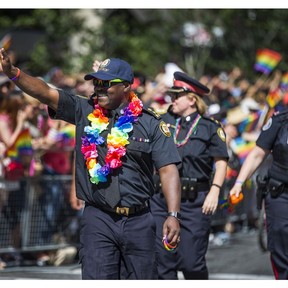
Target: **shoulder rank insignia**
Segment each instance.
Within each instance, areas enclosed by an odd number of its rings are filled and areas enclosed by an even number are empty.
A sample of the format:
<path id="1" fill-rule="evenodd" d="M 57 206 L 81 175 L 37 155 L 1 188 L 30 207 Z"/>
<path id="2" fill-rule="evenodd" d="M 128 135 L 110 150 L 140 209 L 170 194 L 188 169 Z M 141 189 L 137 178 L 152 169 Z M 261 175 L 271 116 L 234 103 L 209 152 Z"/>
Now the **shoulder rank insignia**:
<path id="1" fill-rule="evenodd" d="M 171 133 L 167 125 L 164 121 L 161 121 L 159 126 L 162 133 L 167 137 L 171 137 Z"/>
<path id="2" fill-rule="evenodd" d="M 219 121 L 213 118 L 211 118 L 214 122 L 223 128 L 223 124 Z"/>
<path id="3" fill-rule="evenodd" d="M 223 124 L 219 121 L 210 116 L 205 115 L 201 115 L 203 116 L 201 117 L 211 121 L 219 126 L 223 128 Z"/>
<path id="4" fill-rule="evenodd" d="M 155 115 L 153 116 L 158 119 L 162 116 L 160 114 L 156 112 L 153 108 L 150 107 L 146 109 L 152 114 L 153 115 Z"/>
<path id="5" fill-rule="evenodd" d="M 217 131 L 217 133 L 220 139 L 224 142 L 226 141 L 226 137 L 224 132 L 222 128 L 218 128 Z"/>

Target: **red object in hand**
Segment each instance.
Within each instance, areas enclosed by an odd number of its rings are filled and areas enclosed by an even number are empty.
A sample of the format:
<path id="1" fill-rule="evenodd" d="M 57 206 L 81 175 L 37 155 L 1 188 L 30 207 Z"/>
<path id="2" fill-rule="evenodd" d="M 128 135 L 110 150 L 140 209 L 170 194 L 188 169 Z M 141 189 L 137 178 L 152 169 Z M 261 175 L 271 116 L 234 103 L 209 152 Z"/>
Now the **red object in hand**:
<path id="1" fill-rule="evenodd" d="M 244 196 L 242 192 L 240 192 L 239 197 L 235 197 L 237 196 L 234 194 L 230 196 L 230 202 L 232 205 L 236 205 L 238 204 L 243 200 Z"/>

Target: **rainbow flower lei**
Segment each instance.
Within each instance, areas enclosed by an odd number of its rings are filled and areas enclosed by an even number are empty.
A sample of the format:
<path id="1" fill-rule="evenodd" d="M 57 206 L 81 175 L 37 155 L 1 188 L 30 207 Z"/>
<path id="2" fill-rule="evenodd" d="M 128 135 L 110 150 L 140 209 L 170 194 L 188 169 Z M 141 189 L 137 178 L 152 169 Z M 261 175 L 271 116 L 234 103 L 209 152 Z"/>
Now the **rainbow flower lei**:
<path id="1" fill-rule="evenodd" d="M 108 150 L 105 159 L 105 165 L 101 166 L 97 160 L 98 157 L 97 146 L 104 143 L 104 138 L 100 134 L 107 129 L 109 122 L 107 115 L 107 111 L 103 108 L 99 106 L 97 100 L 95 100 L 94 111 L 87 116 L 88 120 L 91 122 L 91 126 L 85 126 L 84 131 L 87 134 L 81 138 L 82 142 L 81 151 L 86 161 L 87 169 L 91 178 L 90 179 L 91 183 L 96 184 L 107 181 L 107 177 L 111 172 L 112 170 L 122 166 L 121 158 L 126 154 L 126 150 L 125 146 L 131 143 L 128 141 L 129 135 L 127 134 L 133 130 L 133 123 L 137 121 L 139 116 L 142 112 L 143 103 L 136 95 L 134 92 L 130 92 L 130 104 L 124 109 L 124 113 L 119 118 L 112 128 L 107 137 L 107 144 Z"/>

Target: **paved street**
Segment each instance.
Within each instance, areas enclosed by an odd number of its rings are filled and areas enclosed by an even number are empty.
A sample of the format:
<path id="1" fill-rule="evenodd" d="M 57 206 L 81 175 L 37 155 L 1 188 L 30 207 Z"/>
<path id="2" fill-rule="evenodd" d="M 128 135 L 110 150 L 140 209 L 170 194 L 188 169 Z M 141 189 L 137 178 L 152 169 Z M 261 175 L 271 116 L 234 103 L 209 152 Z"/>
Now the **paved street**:
<path id="1" fill-rule="evenodd" d="M 257 232 L 255 231 L 249 232 L 239 232 L 231 237 L 232 238 L 221 246 L 211 245 L 207 254 L 207 263 L 210 273 L 210 279 L 236 280 L 240 279 L 245 280 L 255 279 L 257 280 L 274 279 L 273 272 L 270 263 L 270 254 L 267 252 L 265 253 L 261 251 L 257 242 Z"/>
<path id="2" fill-rule="evenodd" d="M 220 237 L 214 239 L 210 244 L 209 250 L 207 254 L 207 261 L 211 280 L 274 280 L 269 258 L 269 253 L 263 253 L 260 249 L 257 243 L 257 235 L 255 231 L 252 232 L 240 232 L 236 233 L 229 239 L 219 240 Z M 4 280 L 21 279 L 42 279 L 65 280 L 81 279 L 81 274 L 80 267 L 77 263 L 73 265 L 57 267 L 50 266 L 42 267 L 33 266 L 25 267 L 10 267 L 0 271 L 0 279 Z M 179 272 L 179 278 L 183 279 L 182 274 Z"/>

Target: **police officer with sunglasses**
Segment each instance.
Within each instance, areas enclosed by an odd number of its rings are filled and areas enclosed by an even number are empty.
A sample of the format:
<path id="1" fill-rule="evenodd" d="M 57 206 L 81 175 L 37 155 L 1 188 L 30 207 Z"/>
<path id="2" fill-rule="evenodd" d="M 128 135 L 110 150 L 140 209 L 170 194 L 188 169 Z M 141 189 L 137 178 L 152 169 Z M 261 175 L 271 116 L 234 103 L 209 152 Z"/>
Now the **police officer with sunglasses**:
<path id="1" fill-rule="evenodd" d="M 205 256 L 207 252 L 212 214 L 216 211 L 220 189 L 225 179 L 228 156 L 224 132 L 220 124 L 205 116 L 206 106 L 202 97 L 209 92 L 208 88 L 186 74 L 181 72 L 174 72 L 174 86 L 166 92 L 172 97 L 172 103 L 167 112 L 163 117 L 171 132 L 174 142 L 182 161 L 179 171 L 181 183 L 181 207 L 180 211 L 181 241 L 178 246 L 172 251 L 163 247 L 162 226 L 165 220 L 167 207 L 165 202 L 162 185 L 156 175 L 155 184 L 158 189 L 151 201 L 151 209 L 157 225 L 157 249 L 159 256 L 159 279 L 178 279 L 177 271 L 182 270 L 185 279 L 208 279 L 208 271 Z"/>
<path id="2" fill-rule="evenodd" d="M 179 240 L 180 227 L 178 219 L 174 216 L 180 211 L 180 184 L 177 166 L 181 161 L 174 144 L 169 130 L 166 125 L 157 114 L 144 108 L 142 102 L 131 89 L 134 78 L 132 68 L 126 61 L 116 58 L 107 59 L 101 63 L 98 70 L 88 74 L 83 78 L 88 81 L 92 80 L 94 85 L 94 94 L 89 98 L 76 96 L 66 91 L 51 88 L 42 80 L 30 76 L 12 65 L 6 51 L 2 47 L 0 55 L 3 72 L 21 89 L 33 97 L 48 105 L 50 117 L 63 120 L 76 125 L 76 193 L 78 198 L 85 201 L 85 207 L 83 211 L 80 235 L 80 248 L 79 255 L 82 266 L 82 279 L 157 279 L 156 238 L 156 230 L 155 221 L 151 213 L 148 201 L 154 193 L 153 173 L 156 166 L 159 171 L 167 204 L 167 218 L 162 227 L 162 232 L 166 237 L 169 245 L 175 245 Z"/>

